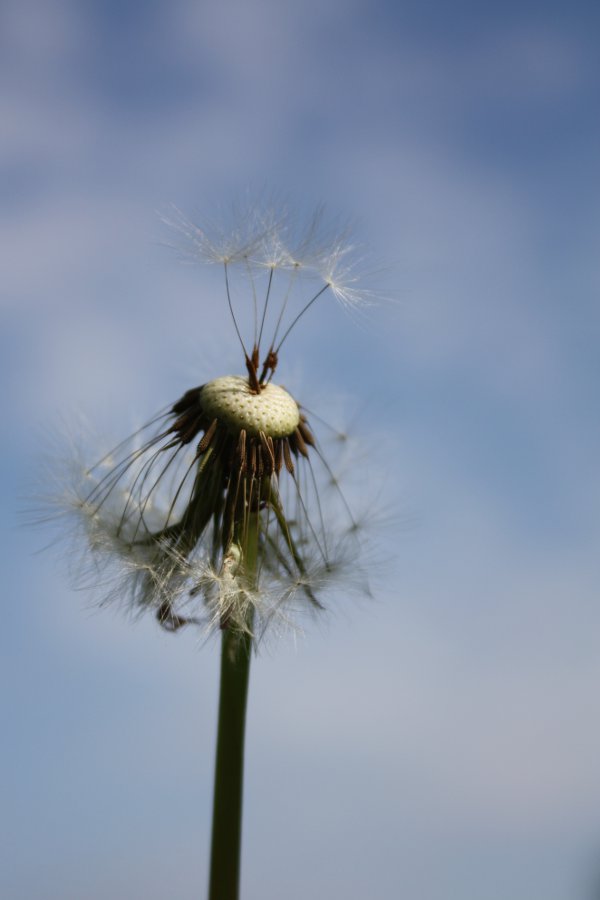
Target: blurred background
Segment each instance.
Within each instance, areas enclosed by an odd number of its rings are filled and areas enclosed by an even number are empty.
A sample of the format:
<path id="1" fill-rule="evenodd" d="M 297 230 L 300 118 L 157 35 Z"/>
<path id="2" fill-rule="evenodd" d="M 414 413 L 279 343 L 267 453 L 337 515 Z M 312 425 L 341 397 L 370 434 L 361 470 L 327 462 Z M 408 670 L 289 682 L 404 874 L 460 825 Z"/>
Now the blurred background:
<path id="1" fill-rule="evenodd" d="M 0 196 L 2 439 L 2 820 L 0 893 L 11 900 L 195 899 L 206 886 L 217 696 L 218 641 L 202 644 L 194 633 L 166 634 L 150 619 L 131 624 L 121 613 L 94 610 L 87 595 L 70 590 L 59 551 L 38 552 L 48 538 L 17 523 L 55 429 L 83 414 L 97 432 L 117 441 L 188 387 L 226 372 L 237 349 L 215 272 L 179 263 L 157 215 L 173 203 L 200 222 L 248 189 L 276 193 L 302 214 L 318 203 L 358 220 L 357 233 L 388 268 L 382 276 L 389 299 L 358 326 L 330 301 L 294 332 L 281 381 L 298 384 L 325 417 L 345 410 L 357 436 L 385 435 L 387 449 L 379 464 L 392 512 L 374 601 L 346 601 L 296 640 L 267 645 L 252 666 L 247 743 L 242 896 L 262 899 L 414 897 L 418 900 L 570 900 L 597 896 L 600 874 L 599 332 L 600 124 L 599 12 L 592 3 L 518 3 L 251 0 L 112 2 L 4 0 L 0 13 Z"/>

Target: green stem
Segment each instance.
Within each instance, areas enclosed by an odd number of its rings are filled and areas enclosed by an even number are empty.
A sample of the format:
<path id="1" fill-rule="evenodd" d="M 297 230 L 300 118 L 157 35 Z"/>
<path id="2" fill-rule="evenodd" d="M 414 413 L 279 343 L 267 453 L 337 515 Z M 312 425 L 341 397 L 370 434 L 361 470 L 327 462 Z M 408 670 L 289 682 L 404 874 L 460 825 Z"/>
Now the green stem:
<path id="1" fill-rule="evenodd" d="M 227 628 L 222 633 L 221 676 L 214 792 L 209 900 L 237 900 L 239 893 L 239 881 L 241 846 L 244 741 L 246 704 L 251 652 L 251 638 Z"/>
<path id="2" fill-rule="evenodd" d="M 252 616 L 249 612 L 246 633 L 230 626 L 222 629 L 221 673 L 214 791 L 209 896 L 209 900 L 239 900 L 242 816 L 244 747 L 246 707 L 252 644 Z M 258 527 L 258 514 L 251 514 L 244 530 L 244 576 L 249 586 L 254 587 L 256 578 Z"/>

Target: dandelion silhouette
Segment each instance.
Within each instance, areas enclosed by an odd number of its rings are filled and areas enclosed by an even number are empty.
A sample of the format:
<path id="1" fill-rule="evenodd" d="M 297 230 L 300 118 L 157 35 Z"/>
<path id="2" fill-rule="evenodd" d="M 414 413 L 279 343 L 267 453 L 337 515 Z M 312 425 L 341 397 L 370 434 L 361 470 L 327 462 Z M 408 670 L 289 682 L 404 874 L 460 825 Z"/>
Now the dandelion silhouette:
<path id="1" fill-rule="evenodd" d="M 87 547 L 95 560 L 116 566 L 119 577 L 111 596 L 128 596 L 134 608 L 153 610 L 162 626 L 174 632 L 189 624 L 209 625 L 222 633 L 221 680 L 209 897 L 213 900 L 238 897 L 245 709 L 251 647 L 275 615 L 285 618 L 290 601 L 302 596 L 310 609 L 320 609 L 322 590 L 359 557 L 360 543 L 356 537 L 356 523 L 318 443 L 302 405 L 274 380 L 283 346 L 309 309 L 328 293 L 353 310 L 369 302 L 369 294 L 361 289 L 347 233 L 327 235 L 319 212 L 296 240 L 286 222 L 272 213 L 254 211 L 240 218 L 233 229 L 200 229 L 175 210 L 169 221 L 191 258 L 223 267 L 225 298 L 241 350 L 244 374 L 226 374 L 186 391 L 181 398 L 91 468 L 80 470 L 70 503 L 84 527 Z M 322 497 L 322 474 L 335 490 L 343 516 L 328 516 Z M 245 342 L 239 322 L 240 295 L 253 323 L 250 340 Z"/>

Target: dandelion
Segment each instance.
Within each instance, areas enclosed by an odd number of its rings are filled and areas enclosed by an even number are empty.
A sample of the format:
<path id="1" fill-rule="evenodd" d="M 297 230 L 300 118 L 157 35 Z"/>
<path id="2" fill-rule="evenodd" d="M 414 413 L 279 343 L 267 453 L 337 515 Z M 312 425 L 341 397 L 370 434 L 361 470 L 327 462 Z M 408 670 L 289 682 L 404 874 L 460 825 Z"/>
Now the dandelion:
<path id="1" fill-rule="evenodd" d="M 200 229 L 176 210 L 169 219 L 187 256 L 222 268 L 224 294 L 241 354 L 243 374 L 223 374 L 191 389 L 90 469 L 78 464 L 69 504 L 85 534 L 86 555 L 115 574 L 108 597 L 127 597 L 133 610 L 152 610 L 163 627 L 173 632 L 193 623 L 222 634 L 221 679 L 209 897 L 213 900 L 238 897 L 244 725 L 251 648 L 271 621 L 287 622 L 290 610 L 302 603 L 312 611 L 322 608 L 322 592 L 350 569 L 360 553 L 356 522 L 313 431 L 308 410 L 275 380 L 283 347 L 309 310 L 328 295 L 353 310 L 370 301 L 360 286 L 347 233 L 326 233 L 320 211 L 300 235 L 271 211 L 240 216 L 234 229 Z M 324 483 L 336 498 L 337 514 L 324 491 Z"/>

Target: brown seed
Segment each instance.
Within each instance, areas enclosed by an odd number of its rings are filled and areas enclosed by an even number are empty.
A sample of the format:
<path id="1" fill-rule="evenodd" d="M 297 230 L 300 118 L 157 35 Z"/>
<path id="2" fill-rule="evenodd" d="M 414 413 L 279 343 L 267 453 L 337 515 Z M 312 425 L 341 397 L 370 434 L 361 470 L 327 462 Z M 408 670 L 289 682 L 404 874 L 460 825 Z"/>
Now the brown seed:
<path id="1" fill-rule="evenodd" d="M 290 474 L 294 474 L 294 466 L 290 451 L 290 444 L 288 439 L 284 439 L 282 442 L 283 446 L 283 452 L 285 464 L 286 468 Z"/>
<path id="2" fill-rule="evenodd" d="M 275 465 L 273 442 L 271 438 L 266 436 L 264 432 L 260 430 L 259 435 L 263 451 L 264 451 L 263 455 L 265 458 L 266 469 L 268 474 L 270 474 L 274 471 Z"/>
<path id="3" fill-rule="evenodd" d="M 200 442 L 199 442 L 197 450 L 198 454 L 204 453 L 208 448 L 216 431 L 218 423 L 218 419 L 214 418 L 210 426 L 209 426 Z"/>
<path id="4" fill-rule="evenodd" d="M 308 457 L 308 450 L 305 442 L 299 428 L 297 428 L 294 433 L 293 437 L 295 438 L 296 445 L 298 452 L 306 458 Z"/>
<path id="5" fill-rule="evenodd" d="M 305 443 L 310 446 L 315 446 L 315 441 L 314 437 L 307 424 L 305 417 L 301 416 L 301 420 L 298 426 L 298 430 L 303 438 Z"/>

